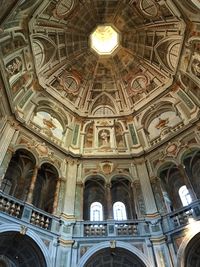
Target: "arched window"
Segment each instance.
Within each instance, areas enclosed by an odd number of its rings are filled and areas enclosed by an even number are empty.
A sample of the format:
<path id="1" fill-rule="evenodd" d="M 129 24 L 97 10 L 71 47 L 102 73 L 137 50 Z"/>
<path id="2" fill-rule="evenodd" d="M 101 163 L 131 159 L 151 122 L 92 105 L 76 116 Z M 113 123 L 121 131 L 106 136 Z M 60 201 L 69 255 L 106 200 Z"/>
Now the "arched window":
<path id="1" fill-rule="evenodd" d="M 125 205 L 121 202 L 117 201 L 119 202 L 115 202 L 113 206 L 113 210 L 114 220 L 127 220 L 127 217 Z"/>
<path id="2" fill-rule="evenodd" d="M 93 202 L 90 207 L 90 220 L 93 221 L 102 221 L 103 219 L 103 208 L 101 203 L 99 202 Z"/>
<path id="3" fill-rule="evenodd" d="M 185 206 L 189 205 L 192 201 L 191 195 L 190 194 L 186 186 L 186 185 L 182 186 L 181 186 L 179 190 L 179 195 L 181 199 L 181 201 L 183 205 L 184 206 Z"/>

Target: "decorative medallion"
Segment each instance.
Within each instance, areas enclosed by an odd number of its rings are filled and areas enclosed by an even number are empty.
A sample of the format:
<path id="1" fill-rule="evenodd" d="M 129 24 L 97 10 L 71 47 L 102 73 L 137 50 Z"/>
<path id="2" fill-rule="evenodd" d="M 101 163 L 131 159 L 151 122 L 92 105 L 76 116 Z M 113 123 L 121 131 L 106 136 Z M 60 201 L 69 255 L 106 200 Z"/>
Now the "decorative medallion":
<path id="1" fill-rule="evenodd" d="M 176 154 L 178 147 L 176 143 L 171 143 L 173 144 L 169 144 L 166 148 L 166 154 Z"/>
<path id="2" fill-rule="evenodd" d="M 114 164 L 111 162 L 107 162 L 109 161 L 100 163 L 100 168 L 102 172 L 106 175 L 108 175 L 112 173 L 114 169 Z"/>

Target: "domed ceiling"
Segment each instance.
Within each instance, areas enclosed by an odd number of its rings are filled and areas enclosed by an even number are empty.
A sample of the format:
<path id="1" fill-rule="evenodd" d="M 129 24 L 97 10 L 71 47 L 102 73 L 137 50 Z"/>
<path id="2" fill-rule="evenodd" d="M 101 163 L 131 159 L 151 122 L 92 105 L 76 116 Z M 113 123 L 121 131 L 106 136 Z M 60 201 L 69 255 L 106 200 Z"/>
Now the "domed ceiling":
<path id="1" fill-rule="evenodd" d="M 199 3 L 195 0 L 82 0 L 1 0 L 0 5 L 0 57 L 1 75 L 0 80 L 1 96 L 10 105 L 3 104 L 0 108 L 0 117 L 7 119 L 8 114 L 24 129 L 55 145 L 68 153 L 90 155 L 119 154 L 128 156 L 132 153 L 136 155 L 152 149 L 185 129 L 198 120 L 200 92 L 199 88 L 200 72 L 199 23 Z M 30 138 L 25 135 L 19 137 L 19 143 L 29 142 Z"/>
<path id="2" fill-rule="evenodd" d="M 170 1 L 160 1 L 148 0 L 135 1 L 131 0 L 87 1 L 58 0 L 60 1 L 43 1 L 33 14 L 28 24 L 36 71 L 40 87 L 53 97 L 57 98 L 61 103 L 81 116 L 116 116 L 129 114 L 146 105 L 154 98 L 161 94 L 173 81 L 173 77 L 176 71 L 185 28 L 183 23 L 178 13 L 171 12 Z M 92 46 L 91 37 L 99 27 L 103 28 L 107 27 L 114 31 L 117 35 L 118 48 L 110 53 L 98 53 Z M 99 41 L 99 45 L 102 47 L 106 45 Z M 159 27 L 155 23 L 159 22 Z M 108 31 L 108 36 L 112 34 Z"/>

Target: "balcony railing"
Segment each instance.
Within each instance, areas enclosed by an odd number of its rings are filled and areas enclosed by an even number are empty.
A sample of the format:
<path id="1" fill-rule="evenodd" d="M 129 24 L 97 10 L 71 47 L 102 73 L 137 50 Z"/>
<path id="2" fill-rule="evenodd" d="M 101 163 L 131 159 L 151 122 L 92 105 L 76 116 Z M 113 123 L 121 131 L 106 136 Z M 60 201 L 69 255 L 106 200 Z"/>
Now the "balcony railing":
<path id="1" fill-rule="evenodd" d="M 116 221 L 112 220 L 102 221 L 75 221 L 70 223 L 62 221 L 57 217 L 41 210 L 25 202 L 18 200 L 15 198 L 0 191 L 0 211 L 9 216 L 45 230 L 49 231 L 58 235 L 63 231 L 61 227 L 66 228 L 71 232 L 71 237 L 76 238 L 89 238 L 98 237 L 102 238 L 107 237 L 149 237 L 152 235 L 164 233 L 165 234 L 169 234 L 182 229 L 190 224 L 190 219 L 195 220 L 200 220 L 200 199 L 187 206 L 175 211 L 159 217 L 153 221 L 146 219 L 136 220 Z M 69 226 L 71 230 L 68 229 Z"/>
<path id="2" fill-rule="evenodd" d="M 0 194 L 0 211 L 11 216 L 17 218 L 15 219 L 20 219 L 26 222 L 36 226 L 52 232 L 57 232 L 59 231 L 58 227 L 60 224 L 60 222 L 58 218 L 35 207 L 29 204 L 19 200 L 11 196 L 6 194 L 1 191 Z"/>
<path id="3" fill-rule="evenodd" d="M 92 221 L 76 222 L 75 226 L 74 227 L 74 237 L 100 237 L 115 236 L 119 237 L 132 236 L 149 236 L 150 234 L 149 226 L 145 220 L 134 220 L 118 221 L 114 221 L 110 220 L 108 221 Z"/>
<path id="4" fill-rule="evenodd" d="M 162 217 L 162 224 L 163 232 L 166 233 L 171 232 L 177 230 L 179 230 L 189 224 L 191 219 L 194 220 L 200 220 L 200 200 L 196 200 L 198 201 L 193 202 L 189 205 L 179 209 Z"/>

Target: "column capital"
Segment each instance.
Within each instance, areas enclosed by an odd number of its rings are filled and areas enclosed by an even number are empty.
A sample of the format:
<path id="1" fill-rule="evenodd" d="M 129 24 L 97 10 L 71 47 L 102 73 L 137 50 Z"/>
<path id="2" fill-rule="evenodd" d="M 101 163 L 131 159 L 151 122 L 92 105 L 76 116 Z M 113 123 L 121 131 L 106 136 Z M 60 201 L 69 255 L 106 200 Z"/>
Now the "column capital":
<path id="1" fill-rule="evenodd" d="M 135 179 L 132 183 L 131 181 L 131 187 L 137 187 L 141 186 L 140 181 L 138 178 L 136 181 Z"/>
<path id="2" fill-rule="evenodd" d="M 75 159 L 71 157 L 66 157 L 65 159 L 66 163 L 67 163 L 72 166 L 75 165 L 79 165 L 80 163 L 81 162 L 77 159 Z"/>
<path id="3" fill-rule="evenodd" d="M 150 177 L 150 182 L 153 184 L 159 182 L 160 182 L 160 178 L 157 176 L 154 176 Z"/>
<path id="4" fill-rule="evenodd" d="M 84 185 L 85 184 L 81 181 L 77 181 L 76 184 L 78 186 L 83 187 Z"/>

